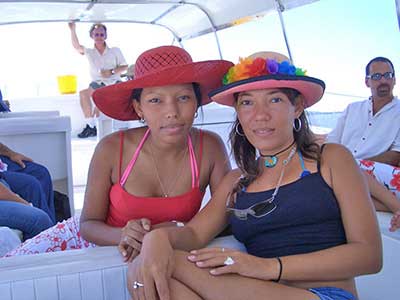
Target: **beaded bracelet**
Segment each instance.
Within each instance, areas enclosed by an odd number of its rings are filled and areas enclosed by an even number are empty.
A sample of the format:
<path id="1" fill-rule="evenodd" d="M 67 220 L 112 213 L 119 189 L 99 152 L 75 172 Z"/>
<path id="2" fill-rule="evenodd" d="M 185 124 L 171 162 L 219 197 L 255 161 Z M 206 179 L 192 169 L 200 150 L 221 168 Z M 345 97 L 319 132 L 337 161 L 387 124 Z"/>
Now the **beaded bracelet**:
<path id="1" fill-rule="evenodd" d="M 279 264 L 279 274 L 277 279 L 271 281 L 275 282 L 279 282 L 281 278 L 283 269 L 283 265 L 280 257 L 276 257 L 277 260 Z"/>

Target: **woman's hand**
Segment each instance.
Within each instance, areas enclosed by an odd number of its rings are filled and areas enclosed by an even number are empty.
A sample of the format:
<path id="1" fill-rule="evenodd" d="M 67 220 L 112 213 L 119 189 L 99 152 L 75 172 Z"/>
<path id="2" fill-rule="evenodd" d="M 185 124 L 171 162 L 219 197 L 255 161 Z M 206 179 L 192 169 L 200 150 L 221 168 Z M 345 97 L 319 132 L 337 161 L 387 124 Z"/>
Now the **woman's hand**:
<path id="1" fill-rule="evenodd" d="M 151 230 L 151 221 L 145 218 L 137 220 L 131 220 L 122 228 L 121 239 L 119 244 L 118 249 L 123 257 L 125 262 L 130 262 L 139 254 L 141 249 L 144 236 Z"/>
<path id="2" fill-rule="evenodd" d="M 235 274 L 243 276 L 265 280 L 272 280 L 278 278 L 280 265 L 276 259 L 268 259 L 256 257 L 240 251 L 224 248 L 203 248 L 203 249 L 191 251 L 188 257 L 190 261 L 195 263 L 197 267 L 204 268 L 211 268 L 210 272 L 212 275 Z"/>
<path id="3" fill-rule="evenodd" d="M 141 253 L 133 262 L 128 265 L 127 280 L 128 289 L 133 299 L 145 300 L 170 300 L 170 295 L 168 282 L 173 270 L 174 259 L 173 258 L 174 252 L 166 235 L 159 230 L 155 230 L 145 236 Z"/>
<path id="4" fill-rule="evenodd" d="M 400 210 L 394 213 L 390 223 L 390 228 L 388 229 L 392 232 L 393 232 L 400 228 Z"/>

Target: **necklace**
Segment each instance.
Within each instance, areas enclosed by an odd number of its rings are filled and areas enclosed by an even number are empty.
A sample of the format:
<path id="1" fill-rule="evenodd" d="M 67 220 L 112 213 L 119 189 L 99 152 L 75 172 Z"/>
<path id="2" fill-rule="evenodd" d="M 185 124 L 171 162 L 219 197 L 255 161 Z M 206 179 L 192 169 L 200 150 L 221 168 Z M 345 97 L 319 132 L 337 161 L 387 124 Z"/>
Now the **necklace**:
<path id="1" fill-rule="evenodd" d="M 289 146 L 278 152 L 274 154 L 270 155 L 263 155 L 260 151 L 260 156 L 264 158 L 264 163 L 265 167 L 270 168 L 271 168 L 275 167 L 278 161 L 278 159 L 277 155 L 278 155 L 286 151 L 291 147 L 292 147 L 295 142 L 294 140 Z"/>
<path id="2" fill-rule="evenodd" d="M 278 181 L 277 185 L 273 193 L 271 198 L 271 202 L 274 200 L 279 190 L 282 180 L 283 179 L 286 166 L 291 160 L 294 155 L 296 151 L 296 147 L 293 147 L 287 158 L 283 161 L 283 165 L 279 180 Z M 292 144 L 293 146 L 293 143 Z"/>
<path id="3" fill-rule="evenodd" d="M 166 190 L 161 180 L 161 178 L 158 171 L 157 165 L 154 154 L 153 149 L 153 145 L 151 139 L 150 140 L 150 150 L 152 159 L 156 173 L 157 178 L 160 185 L 163 196 L 164 197 L 168 197 L 171 191 L 172 191 L 176 184 L 179 177 L 182 172 L 184 164 L 184 159 L 186 155 L 188 148 L 186 145 L 185 150 L 181 160 L 181 162 L 179 170 L 176 174 L 177 174 L 173 181 L 168 190 Z"/>

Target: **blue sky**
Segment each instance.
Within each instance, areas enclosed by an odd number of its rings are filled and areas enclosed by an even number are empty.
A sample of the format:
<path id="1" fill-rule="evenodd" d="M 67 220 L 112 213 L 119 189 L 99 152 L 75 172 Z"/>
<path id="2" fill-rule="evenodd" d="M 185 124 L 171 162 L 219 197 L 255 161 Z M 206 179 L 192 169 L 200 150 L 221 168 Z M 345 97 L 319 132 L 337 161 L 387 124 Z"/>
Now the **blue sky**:
<path id="1" fill-rule="evenodd" d="M 327 111 L 342 110 L 349 102 L 360 99 L 352 96 L 368 97 L 369 91 L 364 84 L 364 69 L 367 62 L 375 56 L 385 56 L 391 59 L 400 73 L 400 35 L 396 15 L 395 0 L 322 0 L 304 7 L 285 12 L 284 18 L 295 65 L 308 70 L 308 74 L 323 79 L 326 83 L 328 92 L 324 98 L 314 109 Z M 57 93 L 56 84 L 56 75 L 73 74 L 78 76 L 80 88 L 84 88 L 89 80 L 86 59 L 75 52 L 70 43 L 68 24 L 39 24 L 4 26 L 0 27 L 0 39 L 3 45 L 0 57 L 0 87 L 9 99 L 38 95 L 53 95 Z M 239 56 L 246 56 L 258 51 L 271 50 L 286 53 L 277 14 L 270 14 L 263 18 L 219 32 L 224 58 L 237 63 Z M 171 43 L 172 38 L 170 34 L 160 29 L 142 25 L 108 24 L 109 38 L 107 43 L 121 48 L 128 62 L 132 63 L 141 52 L 151 47 Z M 184 44 L 195 60 L 219 58 L 212 35 L 198 38 Z M 90 47 L 92 43 L 88 35 L 89 24 L 84 23 L 77 26 L 78 35 L 82 44 Z M 334 97 L 330 92 L 351 95 L 348 97 Z M 399 93 L 399 86 L 395 87 L 395 94 Z M 22 80 L 25 89 L 20 89 Z"/>

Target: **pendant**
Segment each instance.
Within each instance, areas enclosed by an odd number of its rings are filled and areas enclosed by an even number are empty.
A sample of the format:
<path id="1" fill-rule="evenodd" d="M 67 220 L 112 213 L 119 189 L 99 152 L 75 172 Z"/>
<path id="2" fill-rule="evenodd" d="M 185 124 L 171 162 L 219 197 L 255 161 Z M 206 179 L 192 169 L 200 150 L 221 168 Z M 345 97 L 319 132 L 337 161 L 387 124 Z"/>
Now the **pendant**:
<path id="1" fill-rule="evenodd" d="M 265 167 L 270 168 L 271 168 L 275 167 L 278 161 L 278 158 L 275 156 L 268 156 L 264 157 L 264 163 Z"/>

